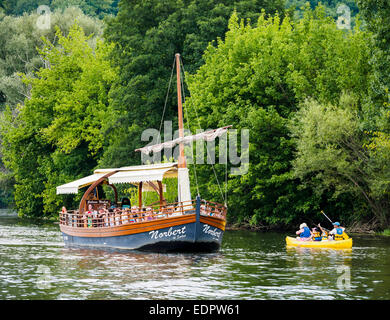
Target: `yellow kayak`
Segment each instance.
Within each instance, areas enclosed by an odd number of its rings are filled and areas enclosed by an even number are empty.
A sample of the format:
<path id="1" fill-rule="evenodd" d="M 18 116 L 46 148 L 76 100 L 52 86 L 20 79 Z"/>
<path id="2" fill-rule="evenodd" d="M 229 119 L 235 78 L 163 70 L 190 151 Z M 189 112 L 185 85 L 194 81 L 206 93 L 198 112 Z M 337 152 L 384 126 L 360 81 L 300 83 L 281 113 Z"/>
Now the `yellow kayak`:
<path id="1" fill-rule="evenodd" d="M 348 249 L 352 248 L 352 238 L 351 238 L 344 240 L 336 240 L 338 241 L 333 240 L 311 241 L 307 241 L 297 240 L 296 238 L 287 236 L 286 238 L 286 242 L 287 246 L 305 247 L 316 248 L 321 248 L 342 249 Z"/>

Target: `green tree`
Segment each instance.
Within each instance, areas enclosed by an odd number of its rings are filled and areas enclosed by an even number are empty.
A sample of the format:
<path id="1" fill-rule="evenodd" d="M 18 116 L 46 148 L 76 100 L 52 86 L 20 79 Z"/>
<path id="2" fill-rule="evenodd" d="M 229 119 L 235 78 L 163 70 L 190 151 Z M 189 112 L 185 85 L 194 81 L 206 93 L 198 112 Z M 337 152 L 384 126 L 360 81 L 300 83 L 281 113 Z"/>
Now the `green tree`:
<path id="1" fill-rule="evenodd" d="M 186 103 L 193 131 L 198 120 L 194 117 L 196 107 L 201 128 L 214 128 L 229 124 L 238 129 L 246 128 L 250 129 L 250 165 L 247 175 L 230 177 L 228 187 L 230 213 L 233 219 L 250 221 L 255 224 L 287 224 L 306 217 L 315 210 L 333 203 L 308 188 L 302 187 L 299 180 L 293 176 L 291 171 L 295 148 L 287 127 L 288 121 L 298 109 L 299 103 L 308 97 L 312 97 L 322 102 L 338 102 L 343 91 L 354 91 L 359 103 L 367 94 L 367 75 L 371 69 L 367 62 L 370 55 L 370 49 L 366 39 L 368 35 L 357 27 L 349 31 L 339 30 L 331 17 L 327 17 L 323 7 L 317 7 L 314 11 L 306 9 L 303 19 L 295 22 L 288 18 L 282 20 L 277 16 L 269 18 L 263 13 L 254 27 L 239 20 L 237 15 L 233 15 L 224 41 L 220 40 L 217 47 L 209 46 L 204 57 L 205 63 L 196 74 L 188 79 L 191 96 Z M 210 179 L 205 167 L 200 173 L 203 196 L 213 197 L 219 200 L 214 188 L 215 182 Z"/>
<path id="2" fill-rule="evenodd" d="M 102 32 L 102 24 L 99 20 L 86 16 L 80 9 L 74 8 L 70 8 L 62 12 L 57 11 L 51 14 L 49 29 L 40 29 L 37 24 L 38 18 L 38 14 L 34 13 L 28 15 L 26 14 L 20 17 L 6 16 L 0 19 L 0 110 L 3 110 L 7 103 L 13 110 L 18 103 L 23 103 L 25 98 L 29 96 L 29 88 L 22 83 L 19 73 L 23 73 L 31 76 L 40 68 L 44 66 L 44 62 L 38 53 L 37 48 L 42 48 L 44 44 L 42 36 L 56 44 L 58 40 L 56 34 L 55 26 L 59 27 L 66 36 L 76 19 L 87 35 L 93 34 L 98 37 Z"/>
<path id="3" fill-rule="evenodd" d="M 345 16 L 350 18 L 350 25 L 353 27 L 355 24 L 355 16 L 359 13 L 359 9 L 357 5 L 355 0 L 299 0 L 286 0 L 286 7 L 288 12 L 293 12 L 296 18 L 302 18 L 305 6 L 309 5 L 313 10 L 320 4 L 324 6 L 326 14 L 332 17 L 337 21 L 341 16 Z"/>
<path id="4" fill-rule="evenodd" d="M 115 70 L 111 67 L 107 57 L 112 48 L 100 40 L 96 40 L 96 48 L 89 43 L 91 36 L 87 37 L 81 27 L 76 24 L 70 30 L 68 36 L 64 36 L 59 28 L 57 29 L 58 47 L 45 39 L 45 46 L 40 51 L 41 56 L 48 66 L 39 70 L 36 77 L 24 77 L 25 83 L 31 87 L 30 98 L 26 100 L 24 105 L 20 105 L 15 117 L 9 107 L 2 118 L 0 128 L 3 139 L 2 148 L 4 164 L 13 172 L 15 180 L 15 203 L 21 216 L 53 215 L 64 199 L 55 195 L 56 186 L 89 173 L 96 164 L 104 139 L 101 127 L 107 115 L 109 102 L 107 94 L 116 75 Z"/>
<path id="5" fill-rule="evenodd" d="M 294 162 L 294 170 L 297 176 L 303 180 L 314 182 L 314 187 L 321 192 L 328 187 L 336 190 L 335 195 L 342 193 L 349 193 L 365 200 L 367 204 L 383 228 L 389 225 L 389 196 L 390 184 L 388 179 L 390 170 L 387 159 L 389 158 L 389 149 L 386 143 L 377 145 L 374 152 L 366 147 L 367 136 L 362 129 L 359 106 L 351 95 L 343 95 L 338 105 L 320 104 L 313 100 L 307 100 L 294 116 L 294 121 L 291 130 L 296 139 L 297 147 L 297 153 Z"/>
<path id="6" fill-rule="evenodd" d="M 386 0 L 357 0 L 361 13 L 367 24 L 367 28 L 374 33 L 374 52 L 370 61 L 375 71 L 372 76 L 370 93 L 371 101 L 378 106 L 381 107 L 386 100 L 387 102 L 387 95 L 386 90 L 390 88 L 390 37 L 390 3 Z"/>
<path id="7" fill-rule="evenodd" d="M 110 14 L 116 14 L 117 10 L 118 0 L 2 0 L 1 6 L 3 9 L 6 15 L 20 16 L 24 14 L 36 13 L 39 6 L 45 5 L 49 7 L 53 12 L 57 9 L 63 10 L 70 7 L 78 7 L 82 10 L 84 14 L 95 17 L 102 18 Z"/>
<path id="8" fill-rule="evenodd" d="M 140 140 L 142 130 L 149 128 L 159 128 L 172 65 L 175 53 L 181 53 L 184 58 L 185 70 L 192 73 L 203 63 L 202 55 L 209 42 L 223 36 L 227 29 L 228 19 L 235 8 L 239 17 L 257 19 L 263 7 L 268 12 L 283 11 L 283 1 L 245 0 L 238 1 L 224 0 L 187 0 L 183 1 L 169 0 L 155 0 L 147 1 L 133 0 L 120 2 L 118 15 L 109 21 L 104 33 L 106 40 L 116 44 L 112 57 L 115 65 L 119 67 L 120 72 L 118 80 L 114 85 L 111 92 L 113 112 L 114 117 L 107 122 L 107 129 L 109 145 L 100 164 L 108 166 L 118 166 L 133 163 L 139 163 L 139 155 L 133 151 L 144 144 Z M 176 102 L 175 94 L 171 94 L 166 108 L 165 119 L 176 119 Z"/>
<path id="9" fill-rule="evenodd" d="M 62 12 L 56 11 L 51 14 L 49 29 L 40 29 L 37 24 L 39 16 L 35 13 L 16 17 L 12 16 L 0 16 L 0 113 L 8 105 L 13 113 L 16 113 L 17 104 L 24 104 L 24 100 L 30 97 L 30 86 L 22 82 L 21 72 L 30 77 L 34 77 L 37 70 L 47 64 L 38 53 L 37 48 L 41 48 L 45 45 L 41 37 L 45 37 L 54 44 L 57 44 L 58 40 L 56 33 L 55 26 L 59 26 L 65 36 L 69 31 L 76 19 L 87 35 L 94 35 L 89 41 L 93 43 L 96 37 L 102 33 L 102 24 L 99 20 L 86 16 L 79 8 L 68 8 Z M 0 161 L 0 187 L 4 196 L 4 203 L 10 204 L 11 198 L 13 181 L 12 172 L 5 168 L 1 159 Z"/>

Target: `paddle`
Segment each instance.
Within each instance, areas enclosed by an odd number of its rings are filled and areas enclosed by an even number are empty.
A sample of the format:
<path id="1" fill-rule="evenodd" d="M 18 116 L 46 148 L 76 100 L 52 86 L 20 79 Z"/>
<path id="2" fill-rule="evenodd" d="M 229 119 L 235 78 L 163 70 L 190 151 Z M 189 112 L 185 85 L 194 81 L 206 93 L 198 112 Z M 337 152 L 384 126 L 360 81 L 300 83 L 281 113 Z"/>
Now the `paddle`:
<path id="1" fill-rule="evenodd" d="M 333 226 L 333 223 L 329 217 L 325 214 L 323 210 L 321 210 L 321 212 L 331 223 Z"/>

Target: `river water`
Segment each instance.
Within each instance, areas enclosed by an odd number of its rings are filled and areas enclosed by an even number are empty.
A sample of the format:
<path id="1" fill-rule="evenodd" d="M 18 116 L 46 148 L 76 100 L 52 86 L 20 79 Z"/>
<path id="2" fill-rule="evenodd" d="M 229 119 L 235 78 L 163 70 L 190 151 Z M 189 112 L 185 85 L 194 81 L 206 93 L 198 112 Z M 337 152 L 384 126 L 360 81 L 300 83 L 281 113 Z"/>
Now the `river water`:
<path id="1" fill-rule="evenodd" d="M 285 248 L 285 233 L 262 233 L 243 231 L 226 231 L 221 249 L 218 253 L 206 254 L 164 254 L 78 249 L 64 247 L 58 224 L 40 224 L 19 220 L 16 215 L 4 210 L 0 214 L 0 299 L 28 300 L 33 299 L 231 299 L 247 300 L 304 299 L 373 299 L 390 300 L 390 237 L 354 235 L 354 245 L 352 250 L 311 249 Z"/>

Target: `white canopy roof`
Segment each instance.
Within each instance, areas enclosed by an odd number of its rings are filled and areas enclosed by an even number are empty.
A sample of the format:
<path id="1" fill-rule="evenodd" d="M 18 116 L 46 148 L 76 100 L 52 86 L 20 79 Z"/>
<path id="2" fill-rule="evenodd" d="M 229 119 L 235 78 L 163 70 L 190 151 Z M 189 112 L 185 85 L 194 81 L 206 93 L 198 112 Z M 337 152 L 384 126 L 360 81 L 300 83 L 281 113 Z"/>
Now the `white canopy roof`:
<path id="1" fill-rule="evenodd" d="M 57 194 L 77 194 L 80 187 L 81 188 L 87 186 L 91 184 L 99 179 L 105 175 L 103 174 L 94 174 L 77 180 L 57 187 Z"/>
<path id="2" fill-rule="evenodd" d="M 111 172 L 118 171 L 110 176 L 108 180 L 110 184 L 127 183 L 135 183 L 151 181 L 161 181 L 165 178 L 173 178 L 177 177 L 177 162 L 172 163 L 166 163 L 147 165 L 136 166 L 106 169 L 96 169 L 93 175 L 88 176 L 63 185 L 57 187 L 57 194 L 77 194 L 78 190 L 93 183 L 101 178 L 105 175 Z"/>

